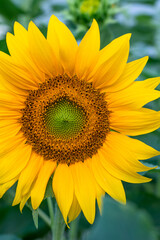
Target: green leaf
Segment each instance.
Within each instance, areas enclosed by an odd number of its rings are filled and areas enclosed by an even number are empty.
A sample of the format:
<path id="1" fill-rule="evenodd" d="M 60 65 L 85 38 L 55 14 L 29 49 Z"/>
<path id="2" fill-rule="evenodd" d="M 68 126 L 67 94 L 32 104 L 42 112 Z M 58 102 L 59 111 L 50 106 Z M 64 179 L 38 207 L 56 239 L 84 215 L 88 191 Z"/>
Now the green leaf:
<path id="1" fill-rule="evenodd" d="M 9 52 L 7 46 L 5 38 L 4 40 L 0 40 L 0 51 L 2 51 L 8 54 Z"/>
<path id="2" fill-rule="evenodd" d="M 8 234 L 2 234 L 4 235 L 0 235 L 0 240 L 21 240 L 21 239 L 14 235 Z"/>
<path id="3" fill-rule="evenodd" d="M 8 0 L 0 0 L 0 14 L 4 16 L 8 19 L 10 20 L 15 19 L 16 19 L 19 14 L 23 14 L 24 13 L 23 10 L 16 6 L 12 1 Z"/>
<path id="4" fill-rule="evenodd" d="M 50 180 L 48 182 L 45 194 L 44 199 L 45 199 L 49 197 L 54 197 L 54 195 L 52 187 L 52 178 L 50 178 Z"/>
<path id="5" fill-rule="evenodd" d="M 106 24 L 100 29 L 101 35 L 101 50 L 103 48 L 112 41 L 114 37 L 113 36 L 113 32 L 112 34 L 111 28 L 108 28 L 110 27 Z"/>
<path id="6" fill-rule="evenodd" d="M 63 11 L 68 7 L 66 6 L 68 5 L 64 4 L 59 3 L 61 4 L 57 3 L 59 4 L 54 4 L 52 7 L 54 12 L 58 12 Z"/>
<path id="7" fill-rule="evenodd" d="M 137 207 L 145 210 L 149 213 L 153 220 L 155 226 L 158 230 L 159 235 L 160 233 L 159 229 L 160 225 L 160 199 L 157 195 L 156 191 L 156 187 L 153 181 L 151 183 L 143 184 L 143 186 L 139 184 L 137 185 L 132 185 L 128 184 L 127 189 L 127 197 L 128 201 L 133 201 L 136 205 Z M 138 185 L 138 189 L 137 187 Z"/>
<path id="8" fill-rule="evenodd" d="M 104 202 L 104 206 L 102 216 L 98 218 L 96 223 L 94 226 L 87 235 L 87 240 L 97 240 L 97 239 L 101 240 L 105 239 L 120 240 L 143 240 L 141 239 L 150 240 L 158 240 L 156 231 L 153 230 L 155 230 L 149 215 L 148 215 L 146 211 L 138 209 L 133 205 L 128 203 L 125 206 L 119 203 L 118 203 L 111 199 L 105 197 Z"/>
<path id="9" fill-rule="evenodd" d="M 32 210 L 32 215 L 34 224 L 37 230 L 38 228 L 38 209 L 34 210 Z"/>

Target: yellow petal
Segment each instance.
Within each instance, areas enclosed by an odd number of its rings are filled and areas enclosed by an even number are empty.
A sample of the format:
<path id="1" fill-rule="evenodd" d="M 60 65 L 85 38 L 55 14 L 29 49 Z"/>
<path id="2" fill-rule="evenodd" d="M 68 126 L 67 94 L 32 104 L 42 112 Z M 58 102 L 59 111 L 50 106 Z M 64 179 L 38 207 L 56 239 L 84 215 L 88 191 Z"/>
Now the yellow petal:
<path id="1" fill-rule="evenodd" d="M 23 209 L 27 201 L 30 197 L 31 193 L 31 191 L 30 191 L 26 194 L 22 196 L 20 190 L 19 192 L 17 188 L 16 190 L 16 194 L 12 204 L 12 206 L 14 206 L 20 203 L 20 211 L 22 212 Z"/>
<path id="2" fill-rule="evenodd" d="M 100 160 L 105 169 L 108 170 L 109 168 L 110 173 L 117 178 L 121 179 L 128 182 L 137 183 L 141 183 L 150 181 L 151 179 L 146 178 L 138 174 L 137 173 L 137 172 L 141 172 L 153 169 L 143 165 L 142 163 L 138 161 L 140 159 L 152 157 L 160 154 L 159 152 L 139 141 L 134 139 L 132 139 L 124 135 L 114 132 L 109 132 L 111 133 L 107 135 L 106 143 L 105 141 L 103 148 L 99 150 Z"/>
<path id="3" fill-rule="evenodd" d="M 50 177 L 54 171 L 56 167 L 56 162 L 55 162 L 51 160 L 46 160 L 48 161 L 44 161 L 43 165 L 42 165 L 36 181 L 34 186 L 31 192 L 31 200 L 33 209 L 37 209 L 41 203 L 44 197 L 45 192 L 48 181 Z"/>
<path id="4" fill-rule="evenodd" d="M 31 77 L 28 73 L 28 72 L 23 69 L 19 66 L 13 63 L 12 58 L 8 55 L 2 52 L 0 52 L 0 75 L 7 81 L 10 86 L 11 84 L 11 88 L 12 90 L 12 86 L 20 89 L 25 95 L 25 90 L 33 90 L 37 89 L 38 86 L 36 82 L 31 79 Z M 3 79 L 2 80 L 4 83 Z"/>
<path id="5" fill-rule="evenodd" d="M 2 134 L 0 134 L 0 147 L 1 145 L 0 152 L 0 166 L 2 166 L 6 163 L 5 158 L 5 156 L 9 154 L 9 152 L 13 151 L 15 149 L 21 144 L 25 144 L 26 140 L 24 137 L 22 132 L 18 132 L 20 128 L 17 128 L 16 124 L 11 127 L 13 128 L 6 127 L 5 130 L 2 127 L 1 130 Z M 11 133 L 8 136 L 8 132 Z M 15 127 L 15 130 L 13 130 L 14 128 L 12 127 Z M 10 129 L 10 132 L 9 131 Z"/>
<path id="6" fill-rule="evenodd" d="M 127 149 L 131 152 L 132 156 L 133 154 L 138 158 L 136 159 L 143 160 L 148 159 L 153 157 L 156 156 L 160 155 L 160 152 L 151 147 L 144 143 L 136 139 L 131 138 L 122 134 L 117 133 L 112 131 L 110 134 L 108 134 L 105 144 L 108 144 L 109 149 L 113 143 L 114 145 L 115 143 L 116 149 L 119 145 L 119 150 L 121 149 L 125 150 Z M 128 161 L 130 160 L 128 157 Z"/>
<path id="7" fill-rule="evenodd" d="M 17 81 L 16 83 L 9 78 L 9 75 L 3 74 L 3 72 L 1 73 L 0 71 L 0 82 L 1 80 L 0 89 L 3 90 L 4 90 L 8 92 L 8 91 L 12 93 L 17 95 L 19 97 L 26 97 L 28 95 L 28 91 L 27 90 L 23 88 L 23 89 L 17 86 L 16 85 Z M 1 88 L 1 85 L 5 86 L 3 87 L 5 88 Z M 32 87 L 31 88 L 32 90 Z"/>
<path id="8" fill-rule="evenodd" d="M 101 215 L 102 213 L 102 198 L 105 194 L 104 190 L 103 190 L 97 182 L 94 176 L 92 166 L 92 161 L 89 160 L 91 159 L 87 160 L 86 159 L 86 164 L 87 164 L 90 170 L 92 175 L 93 175 L 94 184 L 95 188 L 97 201 L 100 212 Z"/>
<path id="9" fill-rule="evenodd" d="M 108 87 L 103 89 L 103 91 L 105 90 L 107 92 L 115 92 L 123 89 L 129 86 L 135 80 L 136 80 L 141 73 L 146 64 L 148 60 L 148 58 L 147 56 L 140 59 L 127 63 L 125 67 L 123 72 L 114 84 Z M 145 87 L 144 85 L 143 87 Z"/>
<path id="10" fill-rule="evenodd" d="M 1 127 L 0 132 L 0 141 L 3 140 L 1 141 L 5 141 L 6 137 L 7 139 L 10 138 L 11 138 L 18 134 L 19 130 L 20 132 L 21 126 L 20 124 L 15 122 L 15 123 L 10 122 L 12 123 L 5 126 Z M 10 133 L 9 135 L 7 134 Z"/>
<path id="11" fill-rule="evenodd" d="M 100 195 L 97 199 L 97 202 L 100 213 L 100 215 L 102 215 L 103 207 L 103 199 L 105 194 Z"/>
<path id="12" fill-rule="evenodd" d="M 97 64 L 96 68 L 97 67 L 98 67 L 102 64 L 107 60 L 113 56 L 113 55 L 117 53 L 124 43 L 128 42 L 129 38 L 130 40 L 131 35 L 132 34 L 128 33 L 126 34 L 125 34 L 115 39 L 101 50 L 100 49 L 100 54 Z"/>
<path id="13" fill-rule="evenodd" d="M 53 190 L 59 207 L 61 211 L 64 218 L 65 223 L 67 224 L 67 218 L 73 199 L 73 190 L 74 192 L 73 183 L 73 179 L 71 173 L 71 171 L 67 164 L 59 164 L 55 171 L 55 173 L 53 179 Z"/>
<path id="14" fill-rule="evenodd" d="M 48 28 L 47 39 L 51 46 L 57 57 L 58 58 L 59 57 L 62 63 L 66 73 L 70 73 L 71 74 L 73 73 L 73 69 L 75 64 L 75 60 L 76 54 L 78 47 L 77 43 L 73 35 L 66 25 L 60 21 L 58 19 L 56 16 L 52 15 L 49 22 Z"/>
<path id="15" fill-rule="evenodd" d="M 15 178 L 1 185 L 0 186 L 0 198 L 2 198 L 2 197 L 9 188 L 11 188 L 18 179 L 18 177 Z"/>
<path id="16" fill-rule="evenodd" d="M 28 35 L 27 31 L 21 24 L 16 21 L 15 20 L 14 27 L 14 33 L 17 39 L 18 42 L 19 40 L 18 44 L 19 43 L 21 48 L 23 48 L 27 50 L 29 47 L 28 39 Z M 20 41 L 21 38 L 21 43 Z"/>
<path id="17" fill-rule="evenodd" d="M 0 78 L 0 90 L 6 91 L 7 90 L 2 80 Z"/>
<path id="18" fill-rule="evenodd" d="M 123 148 L 121 152 L 118 148 L 118 150 L 116 150 L 116 143 L 114 148 L 114 146 L 111 148 L 107 147 L 103 150 L 100 150 L 99 153 L 99 159 L 102 165 L 111 175 L 120 180 L 121 180 L 132 183 L 143 183 L 151 181 L 151 179 L 144 177 L 137 173 L 138 169 L 140 171 L 138 172 L 143 171 L 149 170 L 152 168 L 149 168 L 141 164 L 142 165 L 138 166 L 138 160 L 133 157 L 132 156 L 130 151 L 130 155 L 127 151 L 125 156 L 125 150 Z M 133 163 L 129 163 L 132 161 L 133 159 Z"/>
<path id="19" fill-rule="evenodd" d="M 2 128 L 2 129 L 10 125 L 15 124 L 20 125 L 16 122 L 18 121 L 14 119 L 7 119 L 9 120 L 4 120 L 0 121 L 0 128 Z"/>
<path id="20" fill-rule="evenodd" d="M 99 28 L 97 23 L 96 20 L 93 20 L 93 22 L 90 28 L 82 40 L 78 48 L 75 65 L 75 74 L 80 78 L 85 78 L 85 74 L 86 75 L 89 68 L 92 63 L 97 55 L 99 51 L 100 45 L 100 37 Z"/>
<path id="21" fill-rule="evenodd" d="M 20 210 L 22 214 L 22 211 L 27 201 L 30 197 L 30 191 L 29 193 L 25 195 L 21 198 L 20 205 Z"/>
<path id="22" fill-rule="evenodd" d="M 100 157 L 97 153 L 94 158 L 93 156 L 92 160 L 92 166 L 94 175 L 98 183 L 104 190 L 106 192 L 113 198 L 118 201 L 123 202 L 121 203 L 126 203 L 126 201 L 125 192 L 121 181 L 118 179 L 112 176 L 101 164 L 100 159 Z"/>
<path id="23" fill-rule="evenodd" d="M 5 105 L 3 106 L 14 107 L 18 109 L 22 109 L 21 108 L 25 107 L 25 106 L 24 102 L 26 98 L 22 96 L 18 96 L 17 98 L 17 95 L 5 90 L 0 90 L 0 102 L 1 106 L 3 104 Z"/>
<path id="24" fill-rule="evenodd" d="M 124 109 L 128 110 L 132 109 L 133 110 L 139 109 L 149 102 L 150 102 L 160 97 L 160 92 L 156 90 L 153 90 L 148 88 L 140 87 L 141 86 L 138 87 L 136 83 L 134 84 L 133 84 L 129 87 L 121 91 L 116 92 L 112 93 L 106 94 L 106 100 L 108 103 L 108 107 L 109 107 L 111 111 L 120 110 L 124 110 Z"/>
<path id="25" fill-rule="evenodd" d="M 103 63 L 100 65 L 97 71 L 94 76 L 94 86 L 97 88 L 107 87 L 115 83 L 120 76 L 123 72 L 125 68 L 127 61 L 129 53 L 129 42 L 131 35 L 129 34 L 127 34 L 123 40 L 124 41 L 120 41 L 119 46 L 116 53 L 113 55 Z"/>
<path id="26" fill-rule="evenodd" d="M 52 15 L 50 18 L 48 25 L 47 36 L 47 40 L 49 43 L 57 59 L 59 59 L 60 55 L 60 46 L 59 48 L 60 43 L 57 35 L 57 25 L 63 28 L 63 25 L 62 27 L 61 23 L 56 16 Z"/>
<path id="27" fill-rule="evenodd" d="M 1 106 L 0 111 L 0 120 L 6 120 L 10 118 L 15 119 L 17 119 L 17 122 L 22 116 L 22 114 L 20 112 L 11 110 L 9 109 L 10 110 L 6 110 L 6 108 L 2 108 Z"/>
<path id="28" fill-rule="evenodd" d="M 69 222 L 69 223 L 77 218 L 81 211 L 81 209 L 76 197 L 74 193 L 73 198 L 73 199 L 71 207 L 68 214 Z"/>
<path id="29" fill-rule="evenodd" d="M 31 191 L 28 192 L 28 193 L 22 196 L 21 197 L 19 193 L 19 196 L 16 198 L 15 198 L 12 204 L 12 206 L 14 206 L 20 203 L 20 210 L 22 214 L 22 211 L 26 203 L 30 197 L 31 195 Z M 17 193 L 16 194 L 17 196 Z"/>
<path id="30" fill-rule="evenodd" d="M 50 45 L 43 35 L 33 22 L 30 22 L 28 30 L 29 40 L 29 44 L 32 57 L 35 63 L 40 70 L 44 73 L 50 77 L 52 77 L 62 73 L 62 68 L 55 55 Z"/>
<path id="31" fill-rule="evenodd" d="M 125 44 L 124 43 L 128 42 L 131 35 L 132 34 L 126 34 L 122 36 L 113 40 L 113 41 L 104 48 L 103 49 L 99 51 L 98 55 L 96 57 L 96 61 L 94 61 L 90 67 L 88 72 L 87 79 L 89 81 L 94 81 L 95 75 L 98 69 L 108 60 L 112 58 L 116 53 L 120 51 L 121 47 Z"/>
<path id="32" fill-rule="evenodd" d="M 30 157 L 31 153 L 31 146 L 27 145 L 26 145 L 23 143 L 22 143 L 12 151 L 8 152 L 4 157 L 0 158 L 0 184 L 2 184 L 9 181 L 14 178 L 23 170 L 27 163 Z"/>
<path id="33" fill-rule="evenodd" d="M 2 163 L 2 161 L 6 162 L 5 161 L 5 155 L 8 155 L 9 152 L 14 150 L 17 147 L 23 142 L 25 143 L 25 139 L 22 132 L 19 132 L 19 133 L 14 135 L 14 132 L 11 132 L 11 136 L 6 134 L 4 137 L 4 135 L 0 135 L 0 147 L 1 145 L 0 154 L 0 163 Z M 13 133 L 13 137 L 12 135 Z M 1 159 L 3 158 L 3 160 Z"/>
<path id="34" fill-rule="evenodd" d="M 143 87 L 151 89 L 155 89 L 160 83 L 160 77 L 155 77 L 157 78 L 150 78 L 143 81 L 136 81 L 135 84 L 137 87 Z"/>
<path id="35" fill-rule="evenodd" d="M 96 195 L 95 191 L 94 182 L 92 178 L 92 176 L 89 169 L 86 165 L 85 163 L 79 162 L 78 163 L 72 164 L 70 167 L 72 171 L 73 179 L 73 180 L 75 184 L 75 194 L 81 208 L 84 214 L 84 215 L 90 224 L 92 224 L 95 218 L 95 201 Z"/>
<path id="36" fill-rule="evenodd" d="M 38 83 L 43 81 L 44 80 L 44 76 L 39 69 L 35 64 L 30 54 L 29 48 L 28 33 L 26 29 L 21 25 L 17 22 L 15 22 L 14 27 L 15 36 L 10 33 L 7 33 L 6 40 L 8 48 L 14 62 L 19 65 L 23 66 L 30 74 L 32 79 L 33 79 Z"/>
<path id="37" fill-rule="evenodd" d="M 30 159 L 28 163 L 21 173 L 19 178 L 17 187 L 15 199 L 13 204 L 18 203 L 17 197 L 18 199 L 22 197 L 27 194 L 28 194 L 32 185 L 36 178 L 40 168 L 42 166 L 43 162 L 43 158 L 39 155 L 35 154 L 37 153 L 32 152 Z"/>
<path id="38" fill-rule="evenodd" d="M 122 133 L 127 135 L 134 136 L 148 133 L 153 131 L 159 128 L 160 126 L 160 112 L 157 112 L 149 109 L 143 108 L 141 110 L 133 111 L 116 111 L 111 113 L 110 116 L 110 127 L 115 130 Z"/>

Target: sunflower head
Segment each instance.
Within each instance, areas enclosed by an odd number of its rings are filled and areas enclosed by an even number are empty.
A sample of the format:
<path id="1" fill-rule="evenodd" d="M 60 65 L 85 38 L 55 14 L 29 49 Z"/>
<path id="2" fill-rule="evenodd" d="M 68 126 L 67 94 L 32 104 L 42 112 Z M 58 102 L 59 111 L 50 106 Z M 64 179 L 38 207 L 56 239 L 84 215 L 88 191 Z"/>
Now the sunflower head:
<path id="1" fill-rule="evenodd" d="M 138 161 L 158 155 L 158 151 L 139 141 L 129 137 L 147 133 L 156 130 L 160 125 L 160 113 L 143 107 L 148 102 L 158 98 L 160 94 L 155 88 L 159 83 L 160 78 L 154 78 L 139 82 L 135 81 L 143 69 L 147 61 L 147 57 L 128 63 L 129 46 L 130 34 L 124 35 L 114 40 L 100 51 L 100 38 L 98 24 L 94 19 L 90 28 L 78 46 L 74 37 L 68 28 L 53 15 L 49 21 L 47 37 L 46 39 L 32 21 L 27 30 L 16 22 L 14 28 L 14 35 L 7 33 L 7 43 L 10 55 L 0 52 L 0 76 L 1 82 L 0 89 L 1 93 L 0 114 L 1 141 L 0 160 L 0 197 L 17 181 L 17 188 L 13 205 L 20 203 L 20 209 L 22 210 L 26 202 L 30 197 L 33 209 L 38 208 L 44 197 L 48 181 L 52 177 L 52 187 L 59 207 L 63 215 L 66 224 L 76 218 L 82 210 L 87 220 L 92 224 L 95 217 L 95 205 L 96 199 L 101 210 L 101 197 L 106 193 L 118 201 L 125 203 L 125 194 L 121 180 L 133 183 L 143 183 L 151 180 L 137 173 L 150 169 Z"/>

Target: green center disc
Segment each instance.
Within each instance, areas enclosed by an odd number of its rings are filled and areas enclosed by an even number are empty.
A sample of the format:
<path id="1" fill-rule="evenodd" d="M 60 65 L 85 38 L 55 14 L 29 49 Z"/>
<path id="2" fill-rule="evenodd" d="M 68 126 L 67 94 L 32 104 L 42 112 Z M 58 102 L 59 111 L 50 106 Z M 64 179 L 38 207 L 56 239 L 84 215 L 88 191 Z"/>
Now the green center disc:
<path id="1" fill-rule="evenodd" d="M 69 101 L 65 99 L 63 99 L 53 105 L 50 106 L 45 113 L 45 124 L 48 131 L 57 138 L 60 139 L 68 139 L 74 137 L 79 133 L 80 133 L 84 125 L 85 125 L 86 119 L 84 112 L 84 110 L 74 103 Z"/>

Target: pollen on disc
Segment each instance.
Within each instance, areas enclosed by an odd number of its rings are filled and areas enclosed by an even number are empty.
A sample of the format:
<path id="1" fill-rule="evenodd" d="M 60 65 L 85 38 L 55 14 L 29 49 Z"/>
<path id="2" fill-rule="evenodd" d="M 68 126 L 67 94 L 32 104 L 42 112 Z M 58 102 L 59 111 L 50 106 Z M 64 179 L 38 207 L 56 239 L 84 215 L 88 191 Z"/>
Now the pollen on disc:
<path id="1" fill-rule="evenodd" d="M 45 122 L 47 130 L 57 138 L 62 139 L 68 139 L 73 137 L 77 135 L 82 130 L 84 125 L 85 125 L 85 114 L 82 108 L 70 101 L 66 99 L 62 99 L 48 107 L 47 111 L 45 113 Z"/>

